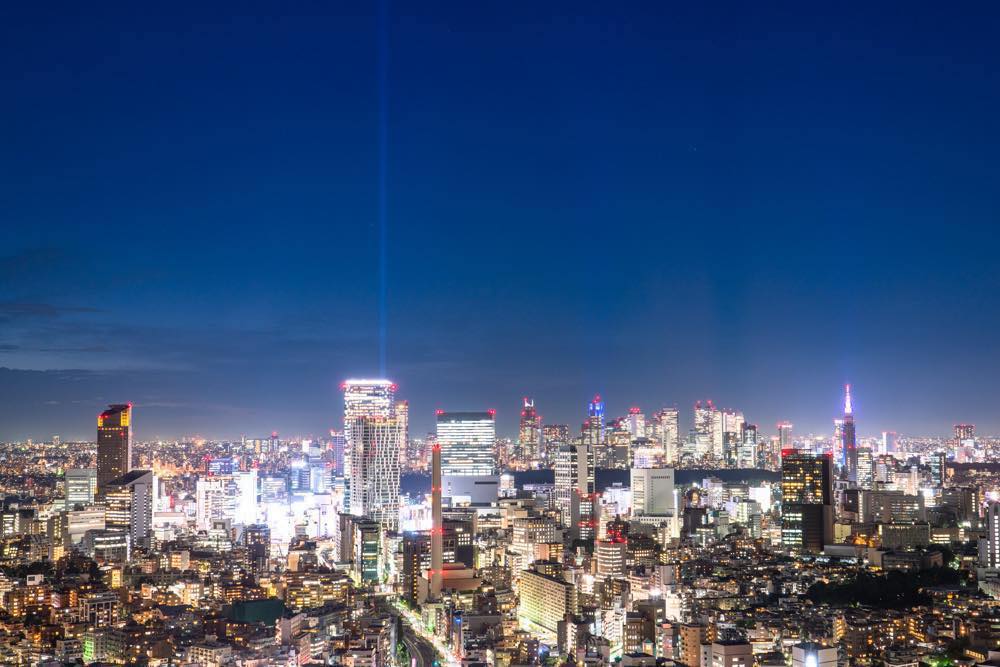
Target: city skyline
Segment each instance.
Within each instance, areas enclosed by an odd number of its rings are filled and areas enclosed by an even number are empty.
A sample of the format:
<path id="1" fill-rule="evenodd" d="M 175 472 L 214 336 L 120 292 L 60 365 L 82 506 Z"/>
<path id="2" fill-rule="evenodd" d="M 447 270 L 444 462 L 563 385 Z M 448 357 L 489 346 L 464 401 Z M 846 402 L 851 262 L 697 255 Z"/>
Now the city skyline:
<path id="1" fill-rule="evenodd" d="M 585 403 L 579 419 L 552 419 L 539 412 L 540 425 L 566 427 L 571 437 L 578 437 L 585 430 L 588 413 L 595 400 L 600 401 L 604 417 L 609 421 L 620 419 L 627 421 L 637 414 L 643 414 L 652 429 L 651 418 L 659 411 L 665 409 L 678 410 L 678 435 L 682 441 L 690 434 L 698 432 L 697 411 L 703 406 L 725 416 L 735 414 L 743 422 L 759 431 L 761 435 L 778 437 L 782 426 L 791 427 L 794 438 L 811 436 L 832 438 L 839 441 L 843 436 L 844 413 L 833 413 L 827 428 L 806 429 L 798 419 L 780 419 L 772 423 L 757 419 L 738 406 L 722 406 L 709 399 L 697 399 L 686 408 L 675 403 L 668 403 L 655 407 L 629 402 L 627 408 L 607 411 L 604 396 L 596 395 Z M 440 416 L 447 413 L 489 414 L 497 424 L 496 437 L 519 441 L 518 425 L 523 418 L 523 409 L 502 417 L 500 411 L 493 407 L 464 408 L 460 410 L 433 408 L 429 416 L 409 409 L 411 401 L 408 395 L 399 405 L 407 405 L 407 430 L 410 438 L 422 439 L 435 433 Z M 175 440 L 189 438 L 216 440 L 230 440 L 242 437 L 257 438 L 278 435 L 295 438 L 326 438 L 330 431 L 344 432 L 344 399 L 340 399 L 329 427 L 313 432 L 291 429 L 266 429 L 262 432 L 216 433 L 190 432 L 170 436 L 156 435 L 138 436 L 138 440 Z M 953 438 L 960 427 L 973 428 L 979 437 L 996 437 L 975 423 L 956 421 L 939 432 L 911 432 L 873 427 L 859 431 L 857 438 L 878 438 L 889 432 L 895 437 Z M 16 442 L 25 440 L 46 441 L 55 435 L 66 441 L 93 441 L 90 435 L 75 435 L 72 430 L 59 433 L 45 433 L 5 439 L 0 433 L 0 441 Z M 351 383 L 391 386 L 391 398 L 400 384 L 390 379 L 353 379 L 339 382 L 341 391 Z M 839 410 L 848 409 L 853 433 L 854 400 L 849 393 L 851 385 L 841 385 L 840 392 L 848 391 L 847 397 L 841 392 Z M 128 407 L 130 415 L 133 407 L 142 408 L 141 404 L 130 402 L 121 405 L 107 404 L 109 408 Z M 521 401 L 531 401 L 534 408 L 535 398 L 521 397 Z M 425 423 L 429 425 L 426 429 L 421 426 Z"/>
<path id="2" fill-rule="evenodd" d="M 1000 255 L 994 247 L 1000 176 L 1000 6 L 550 2 L 204 3 L 106 3 L 8 3 L 0 8 L 0 56 L 5 64 L 0 209 L 0 665 L 172 667 L 1000 667 L 1000 286 Z"/>

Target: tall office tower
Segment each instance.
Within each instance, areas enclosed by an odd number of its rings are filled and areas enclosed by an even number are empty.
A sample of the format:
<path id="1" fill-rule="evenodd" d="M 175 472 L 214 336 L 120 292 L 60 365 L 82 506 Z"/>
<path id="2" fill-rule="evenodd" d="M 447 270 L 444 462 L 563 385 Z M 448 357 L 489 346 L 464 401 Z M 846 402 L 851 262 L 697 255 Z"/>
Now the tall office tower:
<path id="1" fill-rule="evenodd" d="M 742 412 L 726 409 L 720 412 L 723 434 L 728 433 L 741 434 L 743 425 L 745 422 L 745 418 Z"/>
<path id="2" fill-rule="evenodd" d="M 722 447 L 718 459 L 728 467 L 736 467 L 737 463 L 739 447 L 741 442 L 742 426 L 746 421 L 742 413 L 728 408 L 719 412 L 720 427 L 722 431 Z"/>
<path id="3" fill-rule="evenodd" d="M 397 385 L 389 380 L 383 379 L 348 379 L 340 386 L 344 394 L 344 418 L 345 428 L 353 423 L 359 417 L 389 417 L 394 416 L 396 406 L 395 395 Z M 348 441 L 351 439 L 348 433 Z"/>
<path id="4" fill-rule="evenodd" d="M 569 528 L 571 536 L 586 540 L 594 539 L 596 529 L 596 506 L 594 448 L 587 445 L 565 445 L 559 449 L 555 463 L 554 494 L 556 509 L 560 512 L 562 523 Z"/>
<path id="5" fill-rule="evenodd" d="M 598 393 L 588 405 L 588 416 L 583 426 L 582 440 L 584 444 L 593 447 L 602 447 L 605 443 L 605 407 L 600 395 Z"/>
<path id="6" fill-rule="evenodd" d="M 946 474 L 946 453 L 942 451 L 936 451 L 931 454 L 928 461 L 932 483 L 937 487 L 943 487 Z"/>
<path id="7" fill-rule="evenodd" d="M 482 476 L 495 474 L 495 466 L 494 449 L 496 441 L 495 410 L 476 412 L 446 412 L 440 409 L 437 413 L 437 442 L 441 447 L 442 475 Z"/>
<path id="8" fill-rule="evenodd" d="M 442 589 L 443 551 L 443 533 L 442 482 L 442 447 L 436 442 L 432 448 L 432 518 L 431 541 L 431 564 L 429 592 L 430 599 L 435 601 L 440 600 Z"/>
<path id="9" fill-rule="evenodd" d="M 131 470 L 132 454 L 132 404 L 112 404 L 97 417 L 97 489 L 99 494 L 103 494 L 104 488 L 109 482 L 123 476 Z"/>
<path id="10" fill-rule="evenodd" d="M 522 456 L 526 459 L 542 458 L 541 426 L 541 418 L 536 411 L 534 400 L 528 397 L 524 397 L 520 416 L 518 441 Z"/>
<path id="11" fill-rule="evenodd" d="M 752 468 L 763 467 L 762 463 L 759 459 L 758 448 L 758 429 L 756 425 L 743 422 L 741 426 L 740 442 L 737 465 L 741 468 Z"/>
<path id="12" fill-rule="evenodd" d="M 672 515 L 676 510 L 674 492 L 674 468 L 631 468 L 630 477 L 632 496 L 632 509 L 634 515 Z"/>
<path id="13" fill-rule="evenodd" d="M 996 569 L 1000 568 L 1000 502 L 996 501 L 990 501 L 986 508 L 987 536 L 981 543 L 980 552 L 980 563 L 983 567 Z"/>
<path id="14" fill-rule="evenodd" d="M 349 475 L 350 513 L 356 516 L 365 517 L 381 524 L 384 529 L 395 531 L 398 527 L 400 502 L 400 467 L 401 425 L 395 417 L 359 416 L 350 425 L 350 471 Z"/>
<path id="15" fill-rule="evenodd" d="M 844 458 L 843 462 L 846 479 L 851 482 L 858 482 L 858 467 L 857 448 L 855 427 L 850 389 L 850 384 L 845 386 L 845 402 L 843 431 L 842 435 L 843 443 L 842 447 Z"/>
<path id="16" fill-rule="evenodd" d="M 132 545 L 147 548 L 152 533 L 153 473 L 148 470 L 132 470 L 126 474 L 107 483 L 104 488 L 105 512 L 105 524 L 108 529 L 121 529 L 128 532 Z"/>
<path id="17" fill-rule="evenodd" d="M 542 426 L 542 438 L 543 448 L 546 454 L 546 460 L 550 462 L 555 460 L 559 447 L 570 443 L 569 426 L 564 424 L 546 424 Z"/>
<path id="18" fill-rule="evenodd" d="M 785 548 L 795 551 L 818 553 L 822 552 L 824 545 L 831 542 L 833 535 L 833 483 L 832 460 L 826 456 L 786 449 L 782 453 L 782 475 L 781 480 L 782 502 L 781 516 L 782 524 L 782 543 Z"/>
<path id="19" fill-rule="evenodd" d="M 269 571 L 271 535 L 269 527 L 261 524 L 255 524 L 246 527 L 243 533 L 243 539 L 246 551 L 245 564 L 248 572 L 256 579 Z"/>
<path id="20" fill-rule="evenodd" d="M 77 505 L 87 506 L 94 503 L 97 489 L 97 470 L 92 468 L 85 469 L 70 469 L 65 472 L 64 480 L 65 510 L 71 510 Z"/>
<path id="21" fill-rule="evenodd" d="M 777 429 L 778 445 L 780 450 L 790 449 L 793 448 L 793 424 L 788 421 L 782 421 L 777 424 Z"/>
<path id="22" fill-rule="evenodd" d="M 639 407 L 631 407 L 625 422 L 625 427 L 633 439 L 642 438 L 646 437 L 646 421 L 645 416 Z"/>
<path id="23" fill-rule="evenodd" d="M 699 447 L 698 456 L 704 456 L 708 455 L 721 460 L 723 453 L 723 429 L 721 413 L 714 405 L 710 399 L 703 403 L 700 401 L 696 402 L 694 409 L 694 431 Z"/>
<path id="24" fill-rule="evenodd" d="M 352 458 L 352 428 L 359 417 L 391 418 L 395 416 L 395 393 L 398 386 L 390 380 L 382 379 L 348 379 L 341 384 L 341 388 L 344 393 L 344 405 L 345 463 L 344 467 L 345 489 L 344 512 L 352 513 L 350 505 L 353 496 L 351 492 Z"/>
<path id="25" fill-rule="evenodd" d="M 870 447 L 857 447 L 857 483 L 859 488 L 866 489 L 872 489 L 874 484 L 874 460 L 873 453 Z"/>
<path id="26" fill-rule="evenodd" d="M 955 438 L 958 443 L 961 444 L 966 441 L 975 439 L 975 426 L 972 424 L 955 424 L 954 429 Z"/>
<path id="27" fill-rule="evenodd" d="M 897 447 L 897 440 L 898 436 L 896 432 L 884 431 L 882 434 L 882 445 L 883 453 L 888 454 L 895 454 Z"/>
<path id="28" fill-rule="evenodd" d="M 675 463 L 679 454 L 680 445 L 679 434 L 679 414 L 676 407 L 665 407 L 654 414 L 653 419 L 654 439 L 658 439 L 664 451 L 666 462 Z"/>

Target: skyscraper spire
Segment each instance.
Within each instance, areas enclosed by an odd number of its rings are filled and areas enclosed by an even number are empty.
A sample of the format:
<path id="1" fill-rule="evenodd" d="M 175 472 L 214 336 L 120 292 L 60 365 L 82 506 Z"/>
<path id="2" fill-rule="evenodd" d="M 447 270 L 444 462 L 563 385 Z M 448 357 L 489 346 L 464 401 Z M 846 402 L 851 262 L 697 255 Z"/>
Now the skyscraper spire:
<path id="1" fill-rule="evenodd" d="M 852 415 L 852 404 L 850 391 L 851 389 L 850 384 L 845 384 L 845 415 Z"/>

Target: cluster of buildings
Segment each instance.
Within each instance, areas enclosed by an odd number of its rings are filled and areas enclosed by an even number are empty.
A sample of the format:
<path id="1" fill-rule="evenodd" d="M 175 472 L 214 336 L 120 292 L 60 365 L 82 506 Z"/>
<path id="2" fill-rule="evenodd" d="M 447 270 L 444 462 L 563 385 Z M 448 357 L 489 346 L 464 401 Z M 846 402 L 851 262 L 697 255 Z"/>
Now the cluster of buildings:
<path id="1" fill-rule="evenodd" d="M 524 399 L 517 439 L 498 438 L 495 411 L 437 411 L 435 432 L 422 439 L 409 438 L 409 407 L 390 380 L 344 381 L 343 423 L 321 439 L 282 439 L 278 434 L 229 442 L 133 442 L 133 406 L 113 404 L 98 417 L 96 443 L 21 443 L 4 448 L 0 478 L 0 665 L 126 664 L 203 666 L 342 665 L 349 667 L 548 664 L 704 667 L 989 664 L 1000 657 L 1000 469 L 993 440 L 979 438 L 971 425 L 957 425 L 952 439 L 907 439 L 891 433 L 859 438 L 849 387 L 830 436 L 796 436 L 786 421 L 767 439 L 736 410 L 718 409 L 708 400 L 695 405 L 692 429 L 681 438 L 676 408 L 663 408 L 648 418 L 636 407 L 620 418 L 606 420 L 604 402 L 596 396 L 578 433 L 562 425 L 544 424 L 531 399 Z"/>

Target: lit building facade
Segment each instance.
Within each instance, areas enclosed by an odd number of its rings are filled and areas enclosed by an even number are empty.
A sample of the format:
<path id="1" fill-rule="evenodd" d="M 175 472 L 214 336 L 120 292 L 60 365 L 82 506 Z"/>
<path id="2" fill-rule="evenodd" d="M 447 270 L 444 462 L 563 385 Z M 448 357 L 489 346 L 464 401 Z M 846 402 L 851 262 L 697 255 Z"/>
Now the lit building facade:
<path id="1" fill-rule="evenodd" d="M 132 547 L 147 547 L 152 532 L 153 472 L 146 470 L 134 470 L 105 484 L 104 495 L 106 508 L 105 521 L 107 529 L 112 530 L 118 529 L 127 531 Z"/>
<path id="2" fill-rule="evenodd" d="M 535 407 L 534 400 L 524 396 L 522 409 L 520 415 L 518 443 L 522 456 L 529 458 L 540 457 L 542 448 L 541 431 L 541 419 Z"/>
<path id="3" fill-rule="evenodd" d="M 394 417 L 358 416 L 350 426 L 350 468 L 349 505 L 351 514 L 376 521 L 386 529 L 396 531 L 399 522 L 400 482 L 401 467 L 400 462 L 400 450 L 402 439 L 402 427 Z"/>
<path id="4" fill-rule="evenodd" d="M 103 493 L 104 487 L 111 481 L 121 477 L 131 470 L 132 454 L 132 404 L 112 404 L 97 417 L 97 485 L 98 493 Z"/>
<path id="5" fill-rule="evenodd" d="M 495 410 L 478 412 L 451 412 L 437 411 L 437 441 L 441 448 L 442 474 L 446 476 L 483 476 L 495 474 L 495 451 L 496 437 Z"/>
<path id="6" fill-rule="evenodd" d="M 842 430 L 842 438 L 843 466 L 846 480 L 857 483 L 858 479 L 858 456 L 855 426 L 850 388 L 850 385 L 845 385 L 845 405 Z"/>
<path id="7" fill-rule="evenodd" d="M 594 538 L 596 531 L 596 520 L 595 463 L 594 448 L 586 445 L 567 445 L 560 448 L 555 463 L 555 505 L 561 516 L 563 524 L 568 527 L 572 536 L 587 540 Z"/>
<path id="8" fill-rule="evenodd" d="M 781 479 L 782 501 L 782 545 L 792 551 L 820 553 L 825 545 L 833 540 L 833 474 L 831 457 L 788 449 L 782 451 L 782 475 Z"/>
<path id="9" fill-rule="evenodd" d="M 77 505 L 87 506 L 92 504 L 95 500 L 97 488 L 97 470 L 92 468 L 85 469 L 72 469 L 66 470 L 63 483 L 65 499 L 65 510 L 71 510 Z"/>

